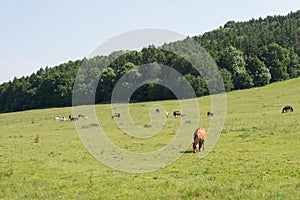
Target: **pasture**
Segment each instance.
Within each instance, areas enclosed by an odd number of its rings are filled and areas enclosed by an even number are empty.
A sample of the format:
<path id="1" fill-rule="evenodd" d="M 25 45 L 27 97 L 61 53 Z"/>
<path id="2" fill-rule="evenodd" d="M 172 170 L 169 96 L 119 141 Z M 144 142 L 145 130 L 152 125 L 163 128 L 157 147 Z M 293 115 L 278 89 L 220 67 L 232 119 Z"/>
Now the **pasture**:
<path id="1" fill-rule="evenodd" d="M 0 199 L 300 199 L 300 93 L 299 89 L 300 79 L 294 79 L 288 81 L 272 84 L 265 87 L 227 93 L 226 119 L 222 133 L 217 143 L 211 152 L 203 158 L 199 159 L 199 153 L 193 154 L 191 145 L 180 158 L 170 165 L 160 170 L 147 173 L 126 173 L 109 168 L 98 161 L 87 151 L 79 138 L 74 122 L 69 120 L 65 122 L 55 121 L 54 117 L 69 116 L 72 112 L 72 108 L 58 108 L 1 114 L 0 119 Z M 164 111 L 171 113 L 175 110 L 180 109 L 178 101 L 168 101 L 137 103 L 130 105 L 130 113 L 135 123 L 145 128 L 151 125 L 149 119 L 149 114 L 165 120 L 162 131 L 150 138 L 141 139 L 126 135 L 118 127 L 113 119 L 110 105 L 96 105 L 96 113 L 102 128 L 113 143 L 124 149 L 134 152 L 149 152 L 165 146 L 175 135 L 181 121 L 185 116 L 175 118 L 171 114 L 167 120 Z M 208 128 L 211 118 L 206 115 L 211 109 L 209 97 L 202 97 L 198 99 L 200 107 L 201 127 Z M 293 113 L 281 113 L 283 107 L 288 104 L 294 107 Z M 156 114 L 155 109 L 159 104 L 160 112 Z M 80 128 L 96 127 L 99 125 L 91 123 L 89 127 Z M 193 132 L 190 132 L 191 144 L 193 140 Z"/>

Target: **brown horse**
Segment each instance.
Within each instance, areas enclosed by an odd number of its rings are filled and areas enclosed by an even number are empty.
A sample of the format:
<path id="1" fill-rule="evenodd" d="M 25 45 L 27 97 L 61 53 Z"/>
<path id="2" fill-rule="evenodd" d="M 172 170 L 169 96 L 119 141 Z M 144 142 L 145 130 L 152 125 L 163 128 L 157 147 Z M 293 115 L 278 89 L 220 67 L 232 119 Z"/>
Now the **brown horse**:
<path id="1" fill-rule="evenodd" d="M 115 117 L 119 119 L 120 117 L 120 113 L 114 113 L 116 114 L 112 115 L 112 118 L 116 118 Z"/>
<path id="2" fill-rule="evenodd" d="M 69 114 L 69 118 L 71 121 L 75 121 L 79 119 L 77 117 L 73 117 L 70 115 Z"/>
<path id="3" fill-rule="evenodd" d="M 181 116 L 183 114 L 179 111 L 174 111 L 173 114 L 174 117 L 179 116 Z"/>
<path id="4" fill-rule="evenodd" d="M 209 112 L 208 110 L 207 114 L 208 118 L 209 116 L 213 117 L 213 112 Z"/>
<path id="5" fill-rule="evenodd" d="M 197 151 L 197 145 L 199 142 L 199 152 L 200 152 L 202 145 L 203 147 L 203 151 L 204 149 L 204 141 L 206 134 L 206 132 L 204 128 L 199 128 L 195 130 L 194 135 L 193 150 L 195 154 Z"/>
<path id="6" fill-rule="evenodd" d="M 291 112 L 293 112 L 293 110 L 292 106 L 288 105 L 286 106 L 282 109 L 282 113 L 290 111 Z"/>
<path id="7" fill-rule="evenodd" d="M 85 118 L 85 115 L 81 114 L 78 114 L 78 118 Z"/>

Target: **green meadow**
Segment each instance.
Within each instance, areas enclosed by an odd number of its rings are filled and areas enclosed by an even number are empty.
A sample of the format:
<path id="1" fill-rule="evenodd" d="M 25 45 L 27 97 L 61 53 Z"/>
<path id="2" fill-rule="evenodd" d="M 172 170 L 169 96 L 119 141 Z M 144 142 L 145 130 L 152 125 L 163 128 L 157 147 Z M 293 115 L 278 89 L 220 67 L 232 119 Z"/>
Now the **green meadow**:
<path id="1" fill-rule="evenodd" d="M 0 114 L 0 199 L 300 199 L 300 88 L 300 78 L 251 89 L 226 93 L 226 115 L 224 127 L 214 148 L 205 157 L 200 158 L 199 153 L 192 153 L 192 145 L 187 149 L 182 149 L 183 155 L 171 164 L 163 168 L 152 172 L 142 173 L 131 173 L 115 170 L 103 164 L 87 151 L 78 134 L 75 123 L 69 120 L 65 122 L 55 121 L 54 117 L 69 116 L 72 112 L 72 108 L 57 108 Z M 125 150 L 138 153 L 149 152 L 162 148 L 174 138 L 180 125 L 180 120 L 185 120 L 186 116 L 174 118 L 171 111 L 181 109 L 177 100 L 156 102 L 134 103 L 129 106 L 130 115 L 136 124 L 146 129 L 151 125 L 150 116 L 162 120 L 161 131 L 152 137 L 140 139 L 126 134 L 115 124 L 118 119 L 111 119 L 112 109 L 110 104 L 95 105 L 96 114 L 102 129 L 114 144 Z M 200 109 L 200 126 L 208 129 L 211 119 L 205 113 L 211 109 L 210 96 L 198 98 Z M 293 106 L 295 112 L 287 113 L 281 113 L 283 107 L 288 104 Z M 87 126 L 77 127 L 81 129 L 98 128 L 98 124 L 92 123 Z M 155 113 L 155 107 L 160 107 L 161 113 Z M 168 111 L 170 116 L 166 120 L 164 111 Z M 190 132 L 191 142 L 193 138 L 193 132 Z"/>

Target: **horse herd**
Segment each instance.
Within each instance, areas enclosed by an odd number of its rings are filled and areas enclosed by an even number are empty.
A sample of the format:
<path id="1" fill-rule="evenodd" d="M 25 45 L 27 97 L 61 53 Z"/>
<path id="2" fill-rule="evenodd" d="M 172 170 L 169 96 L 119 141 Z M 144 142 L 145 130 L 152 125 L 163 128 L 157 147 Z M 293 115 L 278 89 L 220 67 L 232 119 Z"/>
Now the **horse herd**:
<path id="1" fill-rule="evenodd" d="M 204 128 L 200 127 L 195 130 L 193 136 L 193 144 L 192 142 L 193 148 L 193 152 L 196 153 L 197 151 L 197 144 L 198 146 L 198 151 L 200 152 L 202 147 L 202 150 L 204 150 L 204 143 L 206 135 L 206 132 Z M 288 105 L 287 105 L 283 107 L 282 112 L 283 113 L 289 112 L 293 112 L 294 110 L 292 106 Z M 71 117 L 73 116 L 69 115 L 69 120 L 73 121 L 78 120 L 81 118 L 88 118 L 84 115 L 80 114 L 76 117 Z M 174 111 L 173 114 L 174 117 L 181 116 L 182 116 L 182 113 L 179 111 Z M 119 119 L 121 115 L 120 113 L 114 113 L 112 116 L 112 118 L 117 118 Z M 55 120 L 66 121 L 67 119 L 63 116 L 62 118 L 56 117 L 55 116 Z M 213 117 L 213 112 L 208 111 L 207 114 L 208 117 Z M 155 108 L 155 112 L 158 113 L 161 111 L 157 108 L 156 110 Z M 168 119 L 168 112 L 166 112 L 166 116 Z"/>
<path id="2" fill-rule="evenodd" d="M 197 128 L 194 133 L 194 142 L 192 143 L 193 145 L 193 152 L 196 153 L 197 151 L 197 143 L 198 145 L 198 149 L 200 153 L 201 149 L 201 146 L 204 151 L 204 141 L 206 136 L 206 132 L 204 128 Z M 289 112 L 293 112 L 294 110 L 292 106 L 288 105 L 287 105 L 283 107 L 282 112 L 283 113 Z M 207 112 L 207 116 L 213 116 L 213 113 L 211 112 Z"/>
<path id="3" fill-rule="evenodd" d="M 204 128 L 197 128 L 194 133 L 193 140 L 194 138 L 193 145 L 193 152 L 196 153 L 197 151 L 197 144 L 198 146 L 199 152 L 201 151 L 201 147 L 203 151 L 204 149 L 204 141 L 206 136 L 206 132 Z M 179 111 L 173 111 L 173 115 L 176 119 L 177 116 L 183 116 L 181 112 Z M 121 115 L 119 114 L 121 113 L 114 113 L 112 116 L 112 118 L 117 118 L 119 119 Z M 213 117 L 213 112 L 208 111 L 207 114 L 208 117 Z M 160 111 L 157 107 L 155 110 L 155 113 L 160 113 Z M 168 119 L 168 112 L 166 112 L 166 116 Z"/>
<path id="4" fill-rule="evenodd" d="M 181 112 L 179 111 L 174 111 L 173 114 L 174 117 L 181 116 L 183 116 Z M 207 114 L 208 118 L 209 116 L 212 117 L 213 117 L 213 112 L 208 111 Z M 155 109 L 156 114 L 157 113 L 160 113 L 160 110 L 159 109 Z M 169 115 L 167 111 L 166 113 L 166 117 L 168 118 L 168 114 Z"/>
<path id="5" fill-rule="evenodd" d="M 68 119 L 71 121 L 75 121 L 80 119 L 81 118 L 85 119 L 89 118 L 84 115 L 80 114 L 76 117 L 69 115 L 69 118 Z M 58 121 L 63 122 L 67 121 L 67 119 L 64 115 L 63 117 L 59 118 L 60 117 L 55 117 L 54 120 L 56 121 L 60 120 Z"/>
<path id="6" fill-rule="evenodd" d="M 174 111 L 173 114 L 174 117 L 181 116 L 182 116 L 182 113 L 179 111 Z M 120 113 L 114 113 L 112 116 L 112 118 L 118 118 L 119 119 L 121 115 Z M 160 113 L 160 110 L 159 109 L 155 109 L 156 114 L 157 113 Z M 169 115 L 167 111 L 166 114 L 167 119 Z"/>

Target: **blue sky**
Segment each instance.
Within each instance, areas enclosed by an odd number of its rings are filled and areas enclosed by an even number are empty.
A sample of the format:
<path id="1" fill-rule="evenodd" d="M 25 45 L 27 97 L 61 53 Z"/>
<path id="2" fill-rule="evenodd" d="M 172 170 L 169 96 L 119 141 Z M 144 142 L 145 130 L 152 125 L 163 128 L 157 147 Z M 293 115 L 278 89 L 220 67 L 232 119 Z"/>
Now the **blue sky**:
<path id="1" fill-rule="evenodd" d="M 137 0 L 120 1 L 112 0 L 108 1 L 94 0 L 87 0 L 83 1 L 75 0 L 28 0 L 24 1 L 10 0 L 0 0 L 0 25 L 1 29 L 0 36 L 0 83 L 11 80 L 15 77 L 25 76 L 37 71 L 39 68 L 52 67 L 70 60 L 81 59 L 88 56 L 94 49 L 107 40 L 117 35 L 128 31 L 145 28 L 160 28 L 175 31 L 184 35 L 194 36 L 217 28 L 224 25 L 228 20 L 245 21 L 252 18 L 265 17 L 268 15 L 285 15 L 292 11 L 300 10 L 300 1 L 292 0 L 259 0 L 246 1 L 230 0 L 226 1 L 208 0 L 210 1 L 192 0 L 181 1 L 175 0 L 153 0 L 149 1 Z"/>

